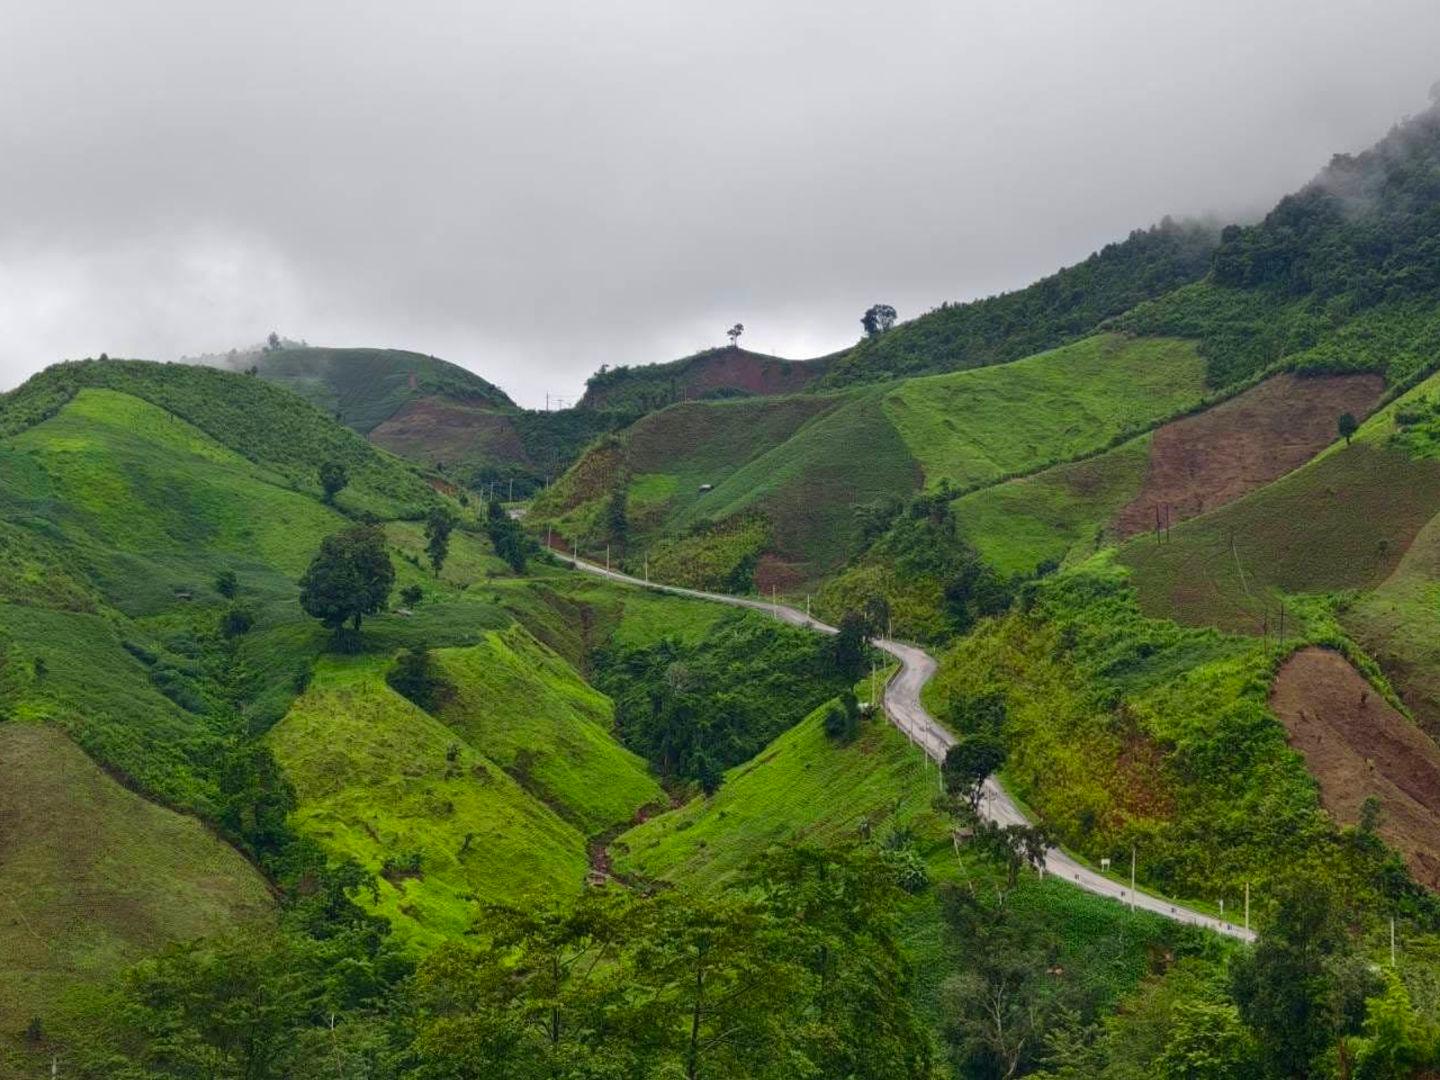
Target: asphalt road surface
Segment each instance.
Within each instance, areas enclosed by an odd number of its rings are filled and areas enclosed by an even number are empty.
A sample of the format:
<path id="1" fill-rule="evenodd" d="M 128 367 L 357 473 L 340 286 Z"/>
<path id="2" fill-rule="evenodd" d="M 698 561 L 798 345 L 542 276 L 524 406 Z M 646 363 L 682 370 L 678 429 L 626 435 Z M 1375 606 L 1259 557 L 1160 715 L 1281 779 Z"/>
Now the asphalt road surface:
<path id="1" fill-rule="evenodd" d="M 936 661 L 920 648 L 893 640 L 877 639 L 872 644 L 899 660 L 901 668 L 885 687 L 883 698 L 884 709 L 891 722 L 938 764 L 955 740 L 924 709 L 920 694 L 937 669 Z M 1045 859 L 1045 871 L 1088 891 L 1182 923 L 1200 926 L 1241 940 L 1254 941 L 1254 933 L 1242 927 L 1141 891 L 1133 891 L 1125 884 L 1086 866 L 1058 848 L 1050 848 Z M 650 583 L 603 566 L 570 557 L 566 559 L 578 569 L 617 582 L 764 612 L 790 624 L 831 635 L 836 629 L 792 607 L 758 599 L 706 592 L 682 587 Z M 1030 822 L 993 776 L 987 780 L 980 809 L 983 816 L 1001 825 L 1022 825 Z"/>

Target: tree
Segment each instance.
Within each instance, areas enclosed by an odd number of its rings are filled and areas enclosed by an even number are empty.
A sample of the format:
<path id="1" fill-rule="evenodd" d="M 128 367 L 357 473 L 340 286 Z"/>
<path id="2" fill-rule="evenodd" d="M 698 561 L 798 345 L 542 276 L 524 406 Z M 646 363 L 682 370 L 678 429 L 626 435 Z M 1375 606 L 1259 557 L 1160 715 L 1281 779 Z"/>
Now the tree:
<path id="1" fill-rule="evenodd" d="M 401 591 L 400 596 L 401 602 L 408 607 L 412 608 L 418 605 L 423 598 L 423 589 L 417 584 L 406 585 Z"/>
<path id="2" fill-rule="evenodd" d="M 232 638 L 246 634 L 254 625 L 254 616 L 252 610 L 241 604 L 231 604 L 222 615 L 219 624 L 220 633 L 226 638 Z"/>
<path id="3" fill-rule="evenodd" d="M 1358 428 L 1358 423 L 1353 414 L 1347 412 L 1338 417 L 1337 426 L 1339 435 L 1345 439 L 1347 446 L 1350 445 L 1352 439 Z"/>
<path id="4" fill-rule="evenodd" d="M 858 733 L 860 717 L 859 705 L 852 691 L 846 690 L 840 695 L 838 703 L 831 705 L 825 715 L 823 723 L 825 732 L 830 738 L 843 743 L 851 742 Z"/>
<path id="5" fill-rule="evenodd" d="M 530 546 L 530 542 L 517 522 L 509 517 L 500 502 L 492 501 L 487 506 L 487 533 L 496 555 L 508 563 L 515 573 L 520 574 L 525 572 Z"/>
<path id="6" fill-rule="evenodd" d="M 1429 1075 L 1424 1071 L 1440 1064 L 1440 1031 L 1433 1020 L 1423 1016 L 1415 1009 L 1405 985 L 1395 973 L 1385 974 L 1385 987 L 1381 994 L 1367 1001 L 1363 1036 L 1349 1040 L 1355 1063 L 1354 1076 L 1359 1080 L 1398 1080 L 1419 1075 Z"/>
<path id="7" fill-rule="evenodd" d="M 282 346 L 281 338 L 276 331 L 272 330 L 267 337 L 265 351 L 278 351 Z"/>
<path id="8" fill-rule="evenodd" d="M 838 631 L 831 643 L 831 655 L 833 668 L 837 675 L 852 683 L 862 675 L 869 630 L 867 619 L 860 612 L 849 611 L 842 617 Z"/>
<path id="9" fill-rule="evenodd" d="M 894 325 L 897 315 L 896 309 L 888 304 L 877 304 L 871 306 L 862 317 L 862 325 L 867 335 L 871 337 L 875 337 L 889 330 Z"/>
<path id="10" fill-rule="evenodd" d="M 627 489 L 623 482 L 616 484 L 611 493 L 606 510 L 606 528 L 610 541 L 623 551 L 628 537 L 629 528 L 627 510 Z"/>
<path id="11" fill-rule="evenodd" d="M 1344 929 L 1328 887 L 1311 877 L 1282 885 L 1273 917 L 1253 949 L 1237 955 L 1231 970 L 1231 990 L 1242 1018 L 1254 1033 L 1266 1064 L 1272 1074 L 1283 1076 L 1309 1076 L 1319 1060 L 1335 1043 L 1341 1021 L 1338 964 L 1345 946 Z"/>
<path id="12" fill-rule="evenodd" d="M 217 573 L 214 584 L 217 592 L 228 599 L 233 599 L 238 591 L 238 579 L 235 571 L 226 569 Z"/>
<path id="13" fill-rule="evenodd" d="M 950 794 L 965 798 L 972 812 L 978 812 L 986 779 L 1002 766 L 1006 758 L 1006 749 L 1002 739 L 986 731 L 962 737 L 947 751 L 942 768 L 946 789 Z"/>
<path id="14" fill-rule="evenodd" d="M 363 617 L 384 609 L 394 582 L 395 570 L 386 549 L 383 533 L 375 526 L 359 526 L 326 537 L 300 582 L 300 604 L 305 611 L 339 636 L 346 622 L 351 621 L 353 632 L 358 633 Z"/>
<path id="15" fill-rule="evenodd" d="M 452 688 L 441 675 L 430 650 L 422 646 L 410 648 L 402 649 L 397 655 L 394 663 L 386 674 L 386 682 L 394 690 L 421 708 L 430 711 L 443 702 Z"/>
<path id="16" fill-rule="evenodd" d="M 743 333 L 745 328 L 742 323 L 737 322 L 726 332 L 732 347 L 736 346 L 740 337 Z"/>
<path id="17" fill-rule="evenodd" d="M 348 472 L 342 461 L 330 460 L 321 464 L 319 468 L 319 477 L 324 493 L 324 501 L 331 504 L 335 497 L 348 483 Z"/>
<path id="18" fill-rule="evenodd" d="M 1256 1047 L 1232 1003 L 1181 1002 L 1174 1010 L 1172 1033 L 1158 1062 L 1160 1076 L 1167 1080 L 1248 1080 L 1259 1076 Z"/>
<path id="19" fill-rule="evenodd" d="M 431 509 L 427 515 L 424 531 L 427 552 L 431 562 L 434 574 L 437 578 L 448 555 L 449 539 L 456 522 L 453 514 L 445 506 L 436 506 Z"/>

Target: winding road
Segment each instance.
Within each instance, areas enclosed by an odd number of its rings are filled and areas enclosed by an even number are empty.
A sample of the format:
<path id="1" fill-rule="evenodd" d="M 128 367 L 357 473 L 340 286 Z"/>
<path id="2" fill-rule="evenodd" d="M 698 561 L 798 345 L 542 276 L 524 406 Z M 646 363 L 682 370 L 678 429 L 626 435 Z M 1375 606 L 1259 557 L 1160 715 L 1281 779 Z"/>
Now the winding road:
<path id="1" fill-rule="evenodd" d="M 935 659 L 918 647 L 887 639 L 875 639 L 872 644 L 899 660 L 901 667 L 884 688 L 883 705 L 889 720 L 935 762 L 940 763 L 955 739 L 928 714 L 921 701 L 921 692 L 938 669 Z M 1053 847 L 1046 852 L 1045 871 L 1088 891 L 1181 923 L 1199 926 L 1246 942 L 1256 938 L 1252 931 L 1142 891 L 1137 891 L 1085 865 L 1062 850 Z M 563 558 L 578 569 L 616 582 L 763 612 L 793 625 L 828 634 L 837 633 L 836 629 L 795 608 L 758 599 L 706 592 L 683 587 L 652 583 L 569 555 Z M 1002 825 L 1024 825 L 1030 822 L 993 775 L 986 782 L 980 809 L 983 817 Z"/>

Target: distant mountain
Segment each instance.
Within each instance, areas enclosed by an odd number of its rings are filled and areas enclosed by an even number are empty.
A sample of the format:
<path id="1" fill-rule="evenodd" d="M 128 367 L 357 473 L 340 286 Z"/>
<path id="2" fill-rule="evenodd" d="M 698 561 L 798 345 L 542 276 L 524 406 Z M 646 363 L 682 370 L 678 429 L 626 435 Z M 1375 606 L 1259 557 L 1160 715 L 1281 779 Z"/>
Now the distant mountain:
<path id="1" fill-rule="evenodd" d="M 360 433 L 367 434 L 416 399 L 437 397 L 471 406 L 514 408 L 514 402 L 499 388 L 461 366 L 428 355 L 400 350 L 365 348 L 325 348 L 301 346 L 243 354 L 239 362 L 243 367 L 255 366 L 261 378 L 287 386 Z"/>

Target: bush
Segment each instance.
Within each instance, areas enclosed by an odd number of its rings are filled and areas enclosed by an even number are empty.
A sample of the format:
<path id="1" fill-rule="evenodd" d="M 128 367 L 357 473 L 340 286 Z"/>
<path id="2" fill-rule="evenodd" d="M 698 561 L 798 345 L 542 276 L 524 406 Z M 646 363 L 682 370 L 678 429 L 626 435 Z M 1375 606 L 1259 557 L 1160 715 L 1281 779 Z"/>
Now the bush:
<path id="1" fill-rule="evenodd" d="M 219 625 L 219 630 L 223 637 L 229 639 L 246 634 L 254 625 L 254 616 L 250 609 L 241 605 L 233 604 L 222 614 Z"/>
<path id="2" fill-rule="evenodd" d="M 401 649 L 386 676 L 387 683 L 392 689 L 423 709 L 432 710 L 446 699 L 451 688 L 439 673 L 430 650 L 423 647 Z"/>

